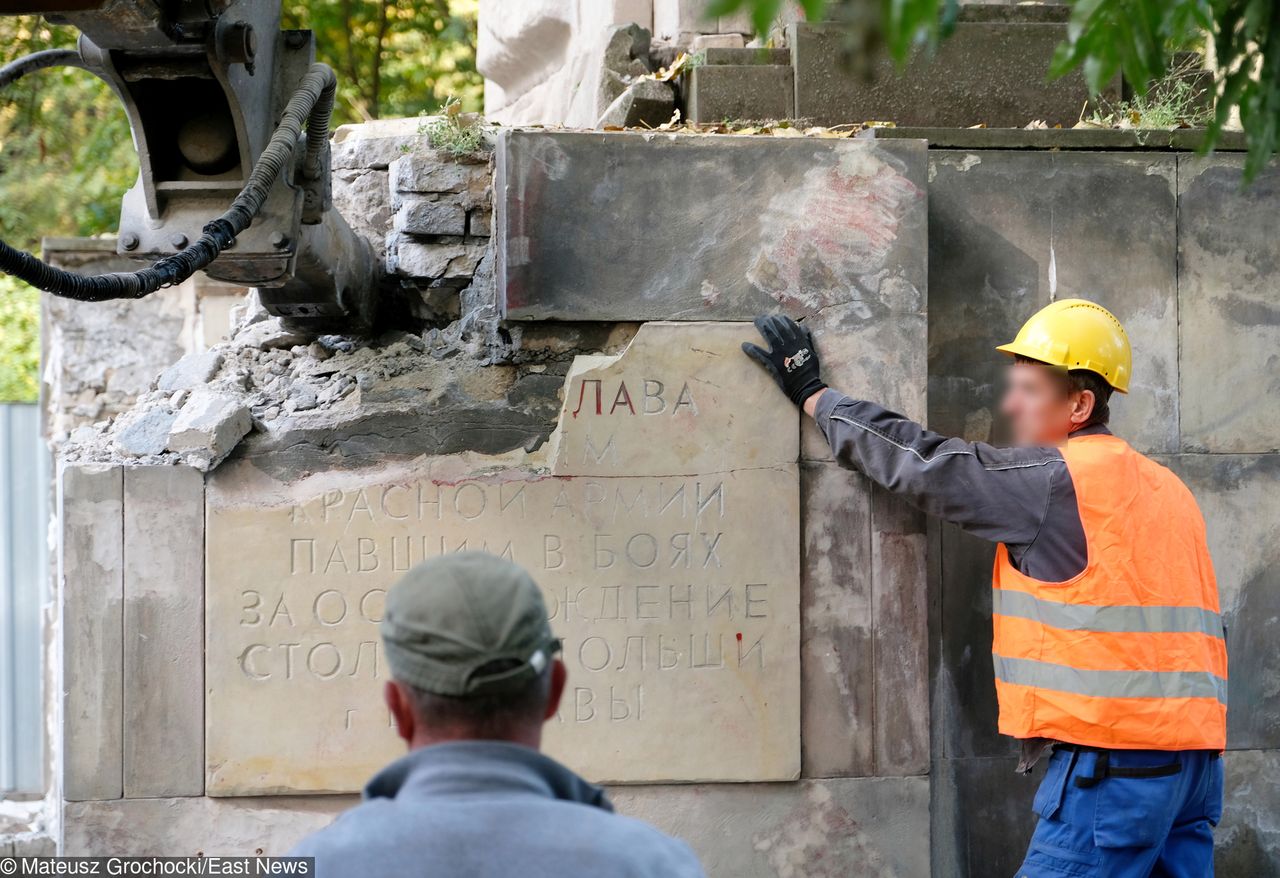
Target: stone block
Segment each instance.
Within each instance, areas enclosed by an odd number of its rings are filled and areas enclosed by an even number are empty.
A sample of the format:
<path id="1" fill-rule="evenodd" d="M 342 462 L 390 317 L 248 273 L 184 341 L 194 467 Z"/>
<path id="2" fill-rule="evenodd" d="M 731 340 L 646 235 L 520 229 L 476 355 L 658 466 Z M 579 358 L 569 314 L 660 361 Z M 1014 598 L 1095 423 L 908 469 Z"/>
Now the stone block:
<path id="1" fill-rule="evenodd" d="M 729 33 L 725 34 L 700 34 L 692 38 L 689 49 L 690 53 L 696 54 L 705 52 L 710 49 L 724 49 L 731 50 L 744 49 L 746 42 L 742 34 L 738 33 Z"/>
<path id="2" fill-rule="evenodd" d="M 528 567 L 545 591 L 553 627 L 564 640 L 570 683 L 559 714 L 545 729 L 547 751 L 593 779 L 628 782 L 789 780 L 800 772 L 798 415 L 762 372 L 739 369 L 740 343 L 758 336 L 746 325 L 647 323 L 621 355 L 578 357 L 566 376 L 559 428 L 537 452 L 499 456 L 424 457 L 356 472 L 333 470 L 285 481 L 273 480 L 246 458 L 216 471 L 207 491 L 206 789 L 213 795 L 353 791 L 400 750 L 382 705 L 377 622 L 385 589 L 418 560 L 465 547 L 505 555 Z M 681 742 L 657 760 L 651 755 L 656 736 Z"/>
<path id="3" fill-rule="evenodd" d="M 252 420 L 249 410 L 240 397 L 231 393 L 200 388 L 192 392 L 170 428 L 168 450 L 181 454 L 186 462 L 202 471 L 207 471 L 223 460 L 252 428 Z"/>
<path id="4" fill-rule="evenodd" d="M 802 642 L 801 658 L 803 773 L 806 778 L 874 775 L 875 771 L 875 696 L 870 482 L 863 476 L 825 462 L 807 462 L 801 469 L 802 501 L 802 568 L 801 591 Z"/>
<path id="5" fill-rule="evenodd" d="M 627 86 L 608 106 L 597 122 L 597 128 L 618 128 L 641 127 L 654 128 L 671 120 L 675 107 L 675 92 L 669 84 L 652 79 L 640 79 Z"/>
<path id="6" fill-rule="evenodd" d="M 478 208 L 469 212 L 467 234 L 472 237 L 482 237 L 487 238 L 491 236 L 493 215 L 491 210 Z"/>
<path id="7" fill-rule="evenodd" d="M 998 414 L 998 399 L 1008 358 L 991 349 L 1013 338 L 1023 321 L 1052 300 L 1073 297 L 1089 298 L 1112 310 L 1126 326 L 1135 354 L 1130 393 L 1112 397 L 1112 429 L 1143 452 L 1164 452 L 1178 447 L 1178 348 L 1175 159 L 1161 154 L 1126 154 L 936 150 L 930 152 L 929 222 L 930 306 L 930 426 L 937 431 L 975 441 L 1007 442 Z"/>
<path id="8" fill-rule="evenodd" d="M 466 211 L 459 202 L 450 200 L 413 199 L 404 202 L 395 217 L 395 228 L 401 232 L 417 235 L 444 235 L 461 236 L 466 234 Z"/>
<path id="9" fill-rule="evenodd" d="M 874 294 L 885 278 L 908 277 L 917 289 L 923 289 L 925 240 L 924 143 L 885 143 L 839 139 L 504 131 L 499 138 L 496 233 L 499 299 L 509 319 L 614 320 L 750 319 L 763 312 L 784 310 L 799 317 Z"/>
<path id="10" fill-rule="evenodd" d="M 849 778 L 805 781 L 798 784 L 769 784 L 615 788 L 609 792 L 619 812 L 648 821 L 690 844 L 710 878 L 777 878 L 781 876 L 839 876 L 843 878 L 870 878 L 874 876 L 924 876 L 930 875 L 928 778 Z"/>
<path id="11" fill-rule="evenodd" d="M 217 373 L 223 363 L 223 355 L 217 351 L 203 351 L 186 355 L 161 373 L 156 386 L 161 391 L 169 393 L 181 390 L 188 390 L 208 383 Z"/>
<path id="12" fill-rule="evenodd" d="M 402 240 L 396 243 L 394 261 L 394 272 L 405 277 L 450 281 L 468 280 L 473 276 L 487 249 L 487 243 L 431 243 L 407 240 Z"/>
<path id="13" fill-rule="evenodd" d="M 58 574 L 60 597 L 58 633 L 61 668 L 61 788 L 63 798 L 71 801 L 116 799 L 122 796 L 124 715 L 123 708 L 123 479 L 121 467 L 67 465 L 59 472 L 58 519 L 61 528 L 58 544 Z"/>
<path id="14" fill-rule="evenodd" d="M 1229 661 L 1228 747 L 1235 749 L 1280 748 L 1280 655 L 1275 646 L 1280 640 L 1280 545 L 1275 536 L 1275 523 L 1280 516 L 1280 455 L 1215 455 L 1183 454 L 1163 460 L 1190 486 L 1205 518 L 1209 545 L 1219 586 Z"/>
<path id="15" fill-rule="evenodd" d="M 389 173 L 385 170 L 335 170 L 333 177 L 333 205 L 353 229 L 370 244 L 379 259 L 385 255 L 385 240 L 392 216 L 390 205 Z"/>
<path id="16" fill-rule="evenodd" d="M 1181 423 L 1183 448 L 1192 451 L 1248 453 L 1280 450 L 1280 406 L 1273 403 L 1280 391 L 1280 245 L 1272 233 L 1280 183 L 1280 168 L 1272 164 L 1247 187 L 1241 187 L 1242 157 L 1222 155 L 1207 158 L 1179 156 L 1178 243 L 1181 260 L 1178 295 L 1181 318 Z"/>
<path id="17" fill-rule="evenodd" d="M 130 457 L 145 457 L 163 454 L 167 447 L 169 434 L 177 414 L 166 407 L 160 406 L 148 409 L 137 415 L 126 414 L 122 419 L 123 424 L 118 431 L 114 440 L 114 447 L 120 454 Z"/>
<path id="18" fill-rule="evenodd" d="M 1280 752 L 1273 750 L 1231 751 L 1224 756 L 1225 787 L 1223 820 L 1215 831 L 1215 874 L 1223 878 L 1250 878 L 1257 876 L 1280 874 L 1280 823 L 1276 820 L 1280 812 Z"/>
<path id="19" fill-rule="evenodd" d="M 790 50 L 785 48 L 778 49 L 745 47 L 741 48 L 731 48 L 715 46 L 706 48 L 703 52 L 703 65 L 729 65 L 734 66 L 749 65 L 790 66 Z"/>
<path id="20" fill-rule="evenodd" d="M 874 653 L 875 700 L 874 704 L 875 774 L 879 776 L 925 774 L 929 772 L 930 730 L 927 603 L 928 595 L 925 566 L 926 544 L 923 514 L 879 487 L 873 488 L 871 503 L 871 569 L 873 589 L 872 617 Z"/>
<path id="21" fill-rule="evenodd" d="M 412 150 L 425 147 L 427 138 L 419 132 L 421 121 L 416 117 L 389 119 L 340 126 L 334 131 L 332 147 L 332 167 L 335 171 L 348 170 L 371 170 L 386 171 L 392 163 L 405 154 L 406 149 Z"/>
<path id="22" fill-rule="evenodd" d="M 786 28 L 796 80 L 795 114 L 822 126 L 870 121 L 891 121 L 901 126 L 969 127 L 983 122 L 990 127 L 1021 128 L 1036 119 L 1069 127 L 1076 122 L 1090 94 L 1079 71 L 1049 82 L 1046 74 L 1056 46 L 1067 38 L 1066 21 L 959 21 L 931 59 L 921 53 L 909 61 L 905 71 L 898 72 L 886 52 L 873 65 L 871 83 L 845 65 L 846 28 L 843 23 L 819 24 L 795 23 Z"/>
<path id="23" fill-rule="evenodd" d="M 791 66 L 755 64 L 705 64 L 693 69 L 688 78 L 688 119 L 693 122 L 710 123 L 738 120 L 772 120 L 794 118 L 794 81 Z"/>
<path id="24" fill-rule="evenodd" d="M 126 799 L 113 802 L 68 802 L 62 806 L 62 856 L 279 856 L 288 852 L 303 837 L 328 825 L 339 813 L 359 803 L 355 796 L 329 796 L 305 798 L 218 799 L 203 797 Z"/>
<path id="25" fill-rule="evenodd" d="M 201 472 L 182 466 L 129 467 L 124 473 L 124 551 L 127 562 L 124 580 L 124 796 L 130 797 L 197 796 L 203 794 L 203 635 L 204 481 Z"/>
<path id="26" fill-rule="evenodd" d="M 484 165 L 466 164 L 451 158 L 446 154 L 435 150 L 424 150 L 399 157 L 389 166 L 390 180 L 393 193 L 459 193 L 467 190 L 473 176 L 484 172 Z"/>

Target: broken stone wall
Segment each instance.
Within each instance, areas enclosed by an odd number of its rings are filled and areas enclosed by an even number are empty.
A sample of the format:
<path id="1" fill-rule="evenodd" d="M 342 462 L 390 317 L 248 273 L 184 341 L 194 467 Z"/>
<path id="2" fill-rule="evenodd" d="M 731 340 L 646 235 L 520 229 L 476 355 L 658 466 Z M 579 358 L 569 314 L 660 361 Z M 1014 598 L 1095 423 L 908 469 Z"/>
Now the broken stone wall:
<path id="1" fill-rule="evenodd" d="M 1226 813 L 1217 833 L 1217 875 L 1242 877 L 1280 872 L 1280 673 L 1275 650 L 1280 567 L 1272 526 L 1280 510 L 1280 390 L 1275 377 L 1280 338 L 1280 250 L 1267 226 L 1280 192 L 1280 172 L 1272 168 L 1241 192 L 1239 156 L 1205 158 L 1183 153 L 939 149 L 930 151 L 930 254 L 929 418 L 932 429 L 973 440 L 1006 442 L 996 407 L 1004 363 L 991 348 L 1012 338 L 1023 321 L 1052 300 L 1081 295 L 1106 305 L 1126 325 L 1134 350 L 1133 386 L 1111 401 L 1113 431 L 1174 470 L 1192 489 L 1205 516 L 1221 595 L 1230 664 Z M 991 663 L 990 572 L 994 548 L 946 524 L 931 526 L 934 846 L 937 874 L 974 877 L 1015 872 L 1035 823 L 1029 806 L 1039 777 L 1018 777 L 1013 743 L 996 733 L 996 705 Z"/>
<path id="2" fill-rule="evenodd" d="M 376 716 L 378 657 L 363 614 L 376 615 L 376 595 L 412 559 L 469 541 L 512 553 L 553 590 L 576 690 L 550 746 L 570 761 L 617 738 L 608 725 L 632 721 L 626 753 L 581 764 L 597 779 L 628 782 L 612 790 L 620 808 L 689 838 L 715 875 L 770 875 L 820 855 L 844 874 L 927 874 L 929 817 L 927 659 L 922 519 L 833 462 L 820 440 L 738 349 L 756 312 L 784 307 L 815 325 L 831 377 L 923 418 L 925 397 L 925 169 L 923 144 L 761 138 L 732 146 L 742 157 L 719 168 L 717 140 L 513 132 L 499 146 L 497 242 L 470 233 L 485 204 L 464 200 L 488 165 L 444 163 L 410 132 L 382 139 L 342 137 L 343 186 L 364 187 L 364 211 L 377 216 L 376 182 L 386 181 L 391 295 L 421 302 L 418 320 L 358 346 L 327 338 L 308 346 L 282 336 L 274 322 L 248 308 L 210 376 L 183 392 L 155 387 L 121 423 L 144 411 L 181 412 L 198 393 L 215 393 L 249 410 L 251 429 L 224 462 L 170 449 L 122 467 L 114 428 L 68 451 L 62 472 L 61 841 L 63 851 L 279 852 L 347 806 L 367 770 L 398 749 Z M 666 228 L 651 186 L 665 174 L 684 197 L 741 221 L 732 249 L 716 258 L 688 249 L 698 219 Z M 547 259 L 546 242 L 583 238 L 588 231 L 610 247 L 586 247 L 527 292 L 549 303 L 535 320 L 499 319 L 510 307 L 511 249 Z M 313 745 L 342 752 L 346 774 L 305 771 L 287 758 L 254 761 L 252 728 L 282 728 L 281 753 L 311 744 L 287 731 L 296 719 L 325 732 Z M 447 508 L 439 547 L 410 546 L 402 515 Z M 263 710 L 303 701 L 269 722 L 231 721 L 229 711 L 277 685 L 288 698 L 262 700 Z M 573 277 L 596 283 L 597 311 L 562 307 Z M 616 248 L 638 250 L 644 229 L 674 237 L 643 259 L 619 264 Z M 338 504 L 362 521 L 367 502 L 375 519 L 331 537 L 324 524 Z M 877 210 L 830 221 L 831 189 Z M 669 276 L 672 299 L 634 297 L 646 274 Z M 745 202 L 719 176 L 763 173 Z M 530 503 L 528 525 L 500 525 L 523 502 Z M 172 370 L 166 388 L 203 363 L 190 357 Z M 609 199 L 588 210 L 564 209 L 593 192 Z M 677 753 L 663 754 L 671 723 L 682 723 Z M 343 605 L 357 627 L 328 632 Z M 631 159 L 609 171 L 597 158 L 622 152 Z M 358 744 L 338 748 L 334 737 L 354 730 Z M 829 277 L 822 287 L 806 290 L 803 278 Z"/>
<path id="3" fill-rule="evenodd" d="M 62 474 L 60 836 L 64 852 L 278 853 L 352 804 L 357 775 L 396 750 L 368 713 L 379 673 L 369 596 L 428 548 L 405 540 L 430 535 L 442 551 L 472 539 L 504 552 L 502 512 L 543 502 L 535 526 L 579 512 L 562 545 L 515 538 L 511 552 L 559 589 L 558 624 L 581 624 L 588 605 L 607 647 L 582 628 L 567 658 L 572 679 L 605 686 L 569 703 L 567 717 L 606 724 L 647 717 L 633 687 L 642 658 L 654 673 L 721 674 L 720 661 L 756 670 L 755 628 L 653 629 L 655 608 L 684 613 L 684 594 L 649 590 L 647 567 L 587 594 L 565 593 L 555 559 L 647 564 L 647 541 L 625 541 L 646 491 L 690 497 L 755 453 L 784 481 L 769 490 L 725 488 L 727 515 L 745 498 L 753 516 L 721 530 L 735 557 L 751 552 L 753 527 L 794 490 L 800 556 L 776 593 L 744 585 L 703 597 L 697 611 L 726 625 L 782 620 L 762 655 L 795 675 L 797 702 L 778 705 L 768 759 L 731 748 L 743 739 L 730 712 L 677 739 L 650 733 L 612 794 L 619 807 L 689 840 L 714 875 L 782 876 L 820 860 L 839 875 L 1011 874 L 1030 828 L 1031 781 L 1012 776 L 1009 746 L 995 735 L 989 659 L 989 548 L 938 526 L 832 461 L 819 434 L 805 425 L 786 464 L 772 435 L 723 420 L 740 403 L 752 418 L 789 410 L 735 349 L 755 312 L 784 308 L 815 327 L 829 382 L 957 435 L 1000 441 L 994 405 L 1002 360 L 988 351 L 1052 296 L 1091 295 L 1118 312 L 1137 349 L 1133 392 L 1113 403 L 1116 431 L 1178 470 L 1206 511 L 1228 624 L 1235 695 L 1260 707 L 1233 711 L 1220 874 L 1267 874 L 1278 857 L 1270 596 L 1278 591 L 1267 526 L 1278 465 L 1275 394 L 1255 354 L 1277 348 L 1269 312 L 1276 276 L 1265 218 L 1276 193 L 1270 175 L 1242 196 L 1234 158 L 1203 160 L 1176 154 L 931 149 L 909 142 L 511 131 L 494 162 L 453 162 L 430 150 L 413 120 L 342 129 L 335 145 L 336 199 L 388 256 L 391 325 L 367 344 L 332 338 L 305 345 L 248 307 L 207 380 L 173 391 L 144 382 L 142 411 L 176 414 L 201 387 L 247 408 L 250 429 L 224 462 L 164 451 L 132 462 L 213 466 L 122 466 L 114 428 L 69 451 Z M 322 723 L 359 771 L 340 777 L 249 764 L 226 705 L 207 690 L 289 684 L 291 668 L 304 677 L 287 716 Z M 664 749 L 709 745 L 729 760 L 703 776 L 663 776 Z M 216 539 L 254 556 L 261 583 L 235 582 L 236 553 L 205 551 Z M 628 445 L 603 428 L 634 418 L 643 431 Z M 411 507 L 441 525 L 405 530 Z M 329 515 L 350 525 L 347 544 L 327 531 Z M 675 385 L 690 378 L 689 404 Z"/>

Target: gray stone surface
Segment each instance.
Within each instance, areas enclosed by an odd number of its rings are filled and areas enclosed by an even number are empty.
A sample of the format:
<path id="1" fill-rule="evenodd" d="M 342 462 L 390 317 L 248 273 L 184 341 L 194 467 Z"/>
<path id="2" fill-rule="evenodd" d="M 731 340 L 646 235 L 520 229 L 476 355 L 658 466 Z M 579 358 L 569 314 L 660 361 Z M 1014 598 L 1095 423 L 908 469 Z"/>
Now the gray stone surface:
<path id="1" fill-rule="evenodd" d="M 639 127 L 654 128 L 671 120 L 675 107 L 675 92 L 669 84 L 652 79 L 639 79 L 627 86 L 604 110 L 597 123 L 598 128 L 624 128 Z"/>
<path id="2" fill-rule="evenodd" d="M 385 170 L 356 170 L 335 170 L 333 180 L 333 195 L 335 207 L 353 229 L 370 244 L 377 258 L 385 258 L 386 236 L 391 217 L 390 202 L 389 173 Z"/>
<path id="3" fill-rule="evenodd" d="M 924 516 L 898 498 L 877 487 L 871 497 L 871 567 L 873 587 L 872 617 L 874 652 L 875 699 L 874 703 L 875 771 L 876 776 L 928 774 L 930 714 L 928 683 L 927 595 Z"/>
<path id="4" fill-rule="evenodd" d="M 860 475 L 826 462 L 807 462 L 802 469 L 803 548 L 802 563 L 802 713 L 803 777 L 888 776 L 929 773 L 928 648 L 924 559 L 925 541 L 922 516 Z"/>
<path id="5" fill-rule="evenodd" d="M 1235 749 L 1280 748 L 1280 589 L 1280 542 L 1276 538 L 1276 522 L 1280 517 L 1280 455 L 1217 455 L 1183 454 L 1163 460 L 1190 486 L 1206 519 L 1209 546 L 1217 577 L 1227 636 L 1230 682 L 1228 720 L 1228 747 Z"/>
<path id="6" fill-rule="evenodd" d="M 995 545 L 964 533 L 952 525 L 939 525 L 940 540 L 938 553 L 942 572 L 940 588 L 934 599 L 941 625 L 941 642 L 935 645 L 938 657 L 933 679 L 935 709 L 933 713 L 935 745 L 945 757 L 982 757 L 1005 756 L 1017 751 L 1014 741 L 997 733 L 997 708 L 992 661 L 991 574 Z"/>
<path id="7" fill-rule="evenodd" d="M 66 800 L 118 799 L 122 794 L 123 664 L 123 480 L 121 467 L 67 466 L 61 470 L 58 502 L 59 538 L 58 571 L 60 589 L 59 648 L 61 667 L 61 792 Z"/>
<path id="8" fill-rule="evenodd" d="M 1260 403 L 1280 397 L 1280 241 L 1275 234 L 1276 206 L 1280 197 L 1280 168 L 1273 165 L 1242 191 L 1239 157 L 1216 156 L 1209 159 L 1185 156 L 1179 158 L 1179 211 L 1178 240 L 1181 259 L 1179 302 L 1181 313 L 1182 438 L 1184 449 L 1239 453 L 1280 450 L 1280 405 Z"/>
<path id="9" fill-rule="evenodd" d="M 793 72 L 790 65 L 768 65 L 747 63 L 738 65 L 720 64 L 705 64 L 694 69 L 687 79 L 687 119 L 700 123 L 714 123 L 739 120 L 774 120 L 789 119 L 795 116 L 795 92 Z M 750 53 L 756 50 L 741 50 Z"/>
<path id="10" fill-rule="evenodd" d="M 1055 47 L 1066 38 L 1066 23 L 1002 21 L 998 22 L 960 21 L 932 59 L 917 54 L 899 74 L 885 52 L 873 65 L 873 80 L 869 83 L 842 63 L 847 31 L 843 24 L 793 24 L 786 30 L 796 76 L 796 114 L 823 126 L 872 120 L 891 121 L 901 125 L 966 127 L 982 123 L 992 127 L 1022 127 L 1034 120 L 1069 126 L 1076 122 L 1089 95 L 1079 71 L 1049 82 L 1046 75 Z"/>
<path id="11" fill-rule="evenodd" d="M 739 48 L 712 46 L 702 51 L 703 65 L 776 65 L 789 66 L 791 62 L 790 50 L 786 48 Z"/>
<path id="12" fill-rule="evenodd" d="M 427 193 L 462 193 L 469 187 L 473 174 L 483 172 L 484 166 L 451 159 L 446 154 L 436 150 L 426 149 L 407 154 L 394 161 L 389 168 L 392 189 L 396 192 Z"/>
<path id="13" fill-rule="evenodd" d="M 124 795 L 129 798 L 202 795 L 204 758 L 203 685 L 204 478 L 199 471 L 183 466 L 128 467 L 124 473 L 124 708 Z"/>
<path id="14" fill-rule="evenodd" d="M 1163 155 L 934 150 L 930 154 L 930 423 L 933 429 L 972 440 L 1002 442 L 997 404 L 1007 358 L 991 348 L 1012 338 L 1023 321 L 1052 300 L 1078 296 L 1091 299 L 1113 310 L 1126 327 L 1135 353 L 1130 394 L 1112 397 L 1112 428 L 1141 451 L 1175 451 L 1178 433 L 1178 312 L 1174 158 Z"/>
<path id="15" fill-rule="evenodd" d="M 129 422 L 120 428 L 114 440 L 115 447 L 122 454 L 129 457 L 145 457 L 163 454 L 167 447 L 169 434 L 177 413 L 167 408 L 159 407 L 140 413 L 135 416 L 125 415 Z"/>
<path id="16" fill-rule="evenodd" d="M 466 234 L 466 211 L 460 203 L 450 200 L 430 200 L 423 198 L 417 198 L 405 201 L 395 217 L 396 229 L 409 234 L 422 235 L 452 235 L 461 236 Z"/>
<path id="17" fill-rule="evenodd" d="M 496 186 L 499 300 L 509 318 L 582 320 L 695 319 L 749 319 L 762 312 L 784 310 L 799 316 L 872 296 L 888 277 L 906 277 L 918 289 L 923 287 L 925 219 L 923 143 L 885 145 L 848 139 L 766 138 L 701 135 L 508 131 L 500 135 Z"/>
<path id="18" fill-rule="evenodd" d="M 192 389 L 207 383 L 216 375 L 223 362 L 223 355 L 217 351 L 212 350 L 188 354 L 162 372 L 157 382 L 157 388 L 162 391 L 169 392 Z"/>
<path id="19" fill-rule="evenodd" d="M 922 423 L 926 415 L 928 318 L 924 312 L 924 283 L 918 287 L 903 276 L 881 284 L 880 293 L 846 306 L 824 309 L 806 319 L 804 324 L 811 328 L 821 360 L 824 379 L 832 389 L 855 398 L 868 399 Z M 805 418 L 802 425 L 802 458 L 824 460 L 833 458 L 827 440 L 811 419 Z"/>
<path id="20" fill-rule="evenodd" d="M 844 778 L 784 784 L 689 785 L 674 787 L 618 787 L 609 791 L 619 811 L 650 822 L 688 842 L 700 858 L 709 878 L 870 878 L 875 875 L 914 878 L 930 875 L 928 778 Z"/>
<path id="21" fill-rule="evenodd" d="M 464 243 L 460 242 L 432 243 L 409 240 L 401 240 L 396 245 L 392 268 L 397 274 L 413 278 L 437 280 L 444 282 L 470 282 L 487 248 L 484 243 Z"/>
<path id="22" fill-rule="evenodd" d="M 1230 751 L 1224 758 L 1225 782 L 1224 818 L 1215 832 L 1215 870 L 1219 878 L 1250 878 L 1280 874 L 1280 752 L 1273 750 Z"/>
<path id="23" fill-rule="evenodd" d="M 933 875 L 949 878 L 989 878 L 1014 875 L 1024 856 L 1035 826 L 1031 803 L 1044 771 L 1043 763 L 1028 777 L 1016 773 L 1016 757 L 990 758 L 943 759 L 935 763 L 932 781 L 933 806 L 932 811 Z"/>
<path id="24" fill-rule="evenodd" d="M 61 853 L 65 856 L 133 856 L 154 855 L 177 856 L 219 855 L 243 856 L 282 855 L 304 836 L 329 824 L 338 814 L 359 802 L 353 796 L 317 796 L 311 797 L 212 798 L 196 797 L 125 799 L 113 802 L 70 802 L 63 805 Z"/>
<path id="25" fill-rule="evenodd" d="M 241 399 L 230 393 L 201 388 L 192 392 L 170 429 L 168 445 L 169 450 L 181 454 L 184 460 L 202 471 L 207 471 L 215 466 L 230 453 L 252 427 L 252 419 L 248 408 Z"/>
<path id="26" fill-rule="evenodd" d="M 875 693 L 870 483 L 865 477 L 827 462 L 807 462 L 801 468 L 802 550 L 801 607 L 802 773 L 804 777 L 866 776 L 875 773 Z"/>

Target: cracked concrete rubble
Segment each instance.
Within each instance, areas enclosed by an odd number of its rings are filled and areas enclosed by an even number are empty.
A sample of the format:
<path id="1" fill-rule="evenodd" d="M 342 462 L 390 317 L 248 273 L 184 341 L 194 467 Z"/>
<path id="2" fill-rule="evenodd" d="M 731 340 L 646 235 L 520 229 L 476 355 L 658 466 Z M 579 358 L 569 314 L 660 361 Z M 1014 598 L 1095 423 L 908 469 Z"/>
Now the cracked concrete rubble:
<path id="1" fill-rule="evenodd" d="M 59 451 L 67 463 L 187 464 L 207 473 L 238 449 L 276 477 L 286 477 L 324 466 L 356 466 L 429 453 L 479 452 L 495 453 L 540 447 L 556 425 L 565 373 L 577 352 L 618 353 L 636 332 L 633 324 L 501 328 L 480 290 L 465 296 L 467 316 L 450 324 L 413 331 L 392 329 L 367 342 L 329 335 L 306 344 L 266 314 L 253 295 L 241 309 L 231 340 L 206 351 L 187 355 L 162 373 L 129 411 L 74 430 Z M 486 267 L 478 285 L 488 287 Z"/>
<path id="2" fill-rule="evenodd" d="M 295 334 L 267 314 L 253 294 L 235 311 L 230 340 L 171 362 L 131 404 L 74 429 L 56 444 L 67 462 L 111 462 L 135 465 L 185 463 L 207 473 L 238 449 L 280 478 L 317 468 L 371 463 L 381 460 L 466 451 L 497 453 L 541 446 L 556 424 L 564 375 L 576 353 L 618 352 L 636 331 L 632 324 L 502 326 L 495 307 L 490 164 L 487 154 L 453 158 L 430 147 L 419 120 L 395 120 L 389 123 L 340 129 L 335 137 L 336 201 L 371 241 L 386 246 L 388 275 L 383 283 L 383 333 L 361 341 L 332 335 L 312 341 Z"/>

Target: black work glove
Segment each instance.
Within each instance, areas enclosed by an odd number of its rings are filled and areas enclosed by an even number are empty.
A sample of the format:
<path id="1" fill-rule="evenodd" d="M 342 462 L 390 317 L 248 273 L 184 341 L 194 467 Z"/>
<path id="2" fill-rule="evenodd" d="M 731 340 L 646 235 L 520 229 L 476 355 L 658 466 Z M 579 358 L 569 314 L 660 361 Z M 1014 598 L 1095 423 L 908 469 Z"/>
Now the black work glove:
<path id="1" fill-rule="evenodd" d="M 827 388 L 820 378 L 820 366 L 810 331 L 789 317 L 778 315 L 756 317 L 754 324 L 770 347 L 768 351 L 754 344 L 743 342 L 742 349 L 747 355 L 761 363 L 795 405 L 801 405 L 809 396 Z"/>

